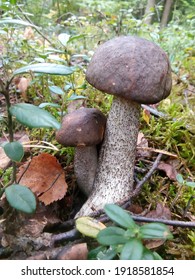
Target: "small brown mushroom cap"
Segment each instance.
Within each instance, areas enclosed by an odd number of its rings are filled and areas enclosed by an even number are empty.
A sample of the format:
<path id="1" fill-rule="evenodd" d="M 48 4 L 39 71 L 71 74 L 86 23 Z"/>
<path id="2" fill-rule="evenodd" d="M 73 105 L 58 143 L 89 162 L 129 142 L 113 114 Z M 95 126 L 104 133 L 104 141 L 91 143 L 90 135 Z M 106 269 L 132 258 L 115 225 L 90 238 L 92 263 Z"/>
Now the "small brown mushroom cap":
<path id="1" fill-rule="evenodd" d="M 65 146 L 73 146 L 77 147 L 97 145 L 102 141 L 106 122 L 106 118 L 102 112 L 95 108 L 81 108 L 76 110 L 69 114 L 68 114 L 63 118 L 61 128 L 56 133 L 56 140 L 61 144 Z"/>
<path id="2" fill-rule="evenodd" d="M 171 69 L 167 55 L 158 45 L 145 39 L 134 36 L 122 36 L 109 40 L 98 47 L 89 64 L 86 74 L 87 81 L 96 88 L 103 92 L 126 98 L 126 99 L 145 104 L 153 104 L 158 102 L 167 97 L 170 93 L 172 85 L 171 73 Z"/>

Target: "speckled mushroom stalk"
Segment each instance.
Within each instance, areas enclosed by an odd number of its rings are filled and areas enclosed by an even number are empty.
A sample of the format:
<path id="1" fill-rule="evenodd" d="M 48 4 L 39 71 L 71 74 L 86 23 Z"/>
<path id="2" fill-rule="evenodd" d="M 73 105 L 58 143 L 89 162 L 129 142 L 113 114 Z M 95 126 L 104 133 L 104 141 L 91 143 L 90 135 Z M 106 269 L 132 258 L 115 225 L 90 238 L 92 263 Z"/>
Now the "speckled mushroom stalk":
<path id="1" fill-rule="evenodd" d="M 78 187 L 80 188 L 87 197 L 90 195 L 92 190 L 96 172 L 97 168 L 98 160 L 97 146 L 95 145 L 91 145 L 93 146 L 85 146 L 81 147 L 77 146 L 75 149 L 74 162 L 74 171 Z"/>
<path id="2" fill-rule="evenodd" d="M 86 75 L 87 81 L 96 88 L 106 93 L 115 95 L 107 121 L 106 129 L 103 143 L 101 148 L 96 175 L 91 195 L 78 213 L 76 217 L 89 215 L 94 211 L 101 209 L 107 203 L 117 203 L 124 199 L 129 198 L 133 188 L 134 166 L 136 154 L 136 147 L 139 124 L 139 116 L 141 104 L 154 104 L 165 98 L 170 94 L 172 82 L 171 79 L 171 70 L 168 58 L 163 50 L 155 44 L 147 40 L 133 36 L 121 36 L 123 37 L 114 38 L 103 44 L 96 50 L 88 67 Z"/>

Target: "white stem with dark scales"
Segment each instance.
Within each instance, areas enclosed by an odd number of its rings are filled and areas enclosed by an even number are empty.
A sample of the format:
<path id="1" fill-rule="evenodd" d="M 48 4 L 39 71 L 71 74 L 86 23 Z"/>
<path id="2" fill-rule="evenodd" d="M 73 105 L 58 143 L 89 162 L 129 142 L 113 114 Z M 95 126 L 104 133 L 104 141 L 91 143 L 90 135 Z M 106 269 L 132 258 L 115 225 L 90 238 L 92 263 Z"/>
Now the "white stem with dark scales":
<path id="1" fill-rule="evenodd" d="M 97 167 L 97 160 L 98 162 L 97 155 L 97 149 L 96 144 L 92 146 L 76 147 L 75 151 L 74 162 L 74 171 L 79 188 L 88 196 L 89 196 L 92 190 L 95 176 Z"/>
<path id="2" fill-rule="evenodd" d="M 101 148 L 97 171 L 92 192 L 88 199 L 76 216 L 85 216 L 91 214 L 92 212 L 103 208 L 106 203 L 116 203 L 124 199 L 129 197 L 133 187 L 134 177 L 134 166 L 135 162 L 137 138 L 139 129 L 140 104 L 127 100 L 123 98 L 115 97 L 108 117 L 104 140 Z"/>

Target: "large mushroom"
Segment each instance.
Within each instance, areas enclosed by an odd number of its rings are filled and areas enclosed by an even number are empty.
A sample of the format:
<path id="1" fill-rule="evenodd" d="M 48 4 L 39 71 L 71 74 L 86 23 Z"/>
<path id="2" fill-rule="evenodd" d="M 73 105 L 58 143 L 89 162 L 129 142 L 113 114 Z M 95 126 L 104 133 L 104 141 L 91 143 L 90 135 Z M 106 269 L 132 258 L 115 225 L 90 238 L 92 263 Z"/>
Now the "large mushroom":
<path id="1" fill-rule="evenodd" d="M 97 149 L 96 145 L 102 142 L 106 122 L 106 118 L 102 112 L 95 108 L 81 108 L 64 116 L 61 127 L 56 133 L 56 140 L 64 146 L 71 146 L 75 147 L 74 166 L 74 170 L 77 183 L 79 187 L 87 196 L 90 194 L 93 184 L 95 176 L 97 165 Z"/>
<path id="2" fill-rule="evenodd" d="M 139 124 L 139 117 L 141 104 L 152 104 L 157 103 L 169 95 L 172 87 L 171 70 L 169 60 L 165 52 L 156 44 L 145 39 L 134 36 L 122 36 L 110 40 L 99 46 L 95 52 L 88 67 L 86 74 L 86 78 L 89 83 L 97 89 L 103 92 L 114 95 L 112 106 L 108 116 L 105 134 L 100 153 L 98 166 L 92 192 L 90 196 L 79 212 L 76 217 L 90 214 L 96 210 L 102 209 L 106 203 L 117 203 L 124 199 L 129 198 L 133 187 L 134 179 L 134 165 L 136 153 L 136 147 Z"/>

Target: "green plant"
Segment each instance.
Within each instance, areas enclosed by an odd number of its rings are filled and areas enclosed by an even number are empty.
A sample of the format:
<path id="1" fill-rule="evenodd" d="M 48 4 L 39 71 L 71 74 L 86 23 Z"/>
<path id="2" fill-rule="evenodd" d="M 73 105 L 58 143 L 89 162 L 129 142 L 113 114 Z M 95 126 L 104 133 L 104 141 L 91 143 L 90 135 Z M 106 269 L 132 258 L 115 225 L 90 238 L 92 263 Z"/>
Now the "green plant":
<path id="1" fill-rule="evenodd" d="M 31 213 L 35 211 L 36 205 L 36 200 L 32 192 L 27 187 L 17 184 L 16 175 L 17 163 L 23 159 L 24 153 L 24 148 L 22 144 L 14 139 L 15 129 L 14 125 L 15 120 L 21 124 L 29 128 L 46 128 L 59 129 L 60 126 L 57 109 L 60 109 L 60 115 L 63 116 L 66 102 L 82 97 L 75 94 L 78 90 L 86 88 L 84 84 L 75 84 L 75 79 L 74 74 L 78 68 L 74 66 L 70 66 L 71 51 L 66 46 L 76 40 L 85 36 L 79 35 L 72 36 L 65 33 L 60 34 L 55 42 L 51 43 L 40 30 L 40 28 L 34 25 L 28 16 L 21 9 L 22 5 L 17 5 L 17 1 L 5 2 L 3 0 L 2 8 L 4 12 L 0 23 L 2 38 L 3 49 L 1 59 L 1 71 L 3 75 L 0 79 L 0 93 L 5 97 L 6 109 L 7 114 L 1 118 L 1 123 L 5 127 L 4 131 L 8 133 L 8 141 L 1 145 L 5 153 L 12 160 L 12 173 L 10 182 L 5 184 L 1 183 L 0 196 L 4 193 L 11 206 L 24 212 Z M 69 76 L 70 78 L 65 83 L 64 91 L 60 86 L 55 86 L 54 82 L 50 81 L 51 86 L 47 83 L 46 88 L 53 94 L 62 96 L 62 104 L 57 104 L 51 101 L 42 103 L 37 106 L 32 104 L 22 103 L 12 104 L 11 99 L 15 86 L 15 79 L 17 76 L 24 77 L 24 75 L 30 75 L 32 79 L 32 84 L 37 82 L 37 77 L 41 80 L 42 94 L 45 92 L 44 77 L 50 76 L 57 77 Z M 46 41 L 53 47 L 46 49 L 43 44 L 39 46 L 33 42 L 37 40 L 28 40 L 22 34 L 21 28 L 31 28 L 43 38 Z M 66 59 L 58 57 L 51 59 L 58 63 L 46 63 L 51 60 L 49 55 L 57 52 Z M 56 108 L 56 118 L 48 111 L 43 109 L 44 107 Z M 72 96 L 67 96 L 70 91 Z M 19 68 L 19 65 L 26 65 Z"/>
<path id="2" fill-rule="evenodd" d="M 150 251 L 144 244 L 144 239 L 162 239 L 166 240 L 172 238 L 172 235 L 167 226 L 163 224 L 159 223 L 155 223 L 145 224 L 140 226 L 136 224 L 129 214 L 119 206 L 114 204 L 107 204 L 104 208 L 104 210 L 107 215 L 116 225 L 110 226 L 106 228 L 101 230 L 94 236 L 101 245 L 94 249 L 89 252 L 89 259 L 111 259 L 118 258 L 121 260 L 156 260 L 161 258 L 158 253 Z M 92 236 L 90 232 L 90 228 L 84 230 L 86 235 Z M 83 232 L 84 227 L 77 226 L 77 229 Z M 79 224 L 78 222 L 75 224 Z"/>
<path id="3" fill-rule="evenodd" d="M 180 187 L 181 189 L 184 185 L 185 186 L 192 188 L 192 189 L 194 193 L 195 186 L 195 182 L 188 181 L 184 180 L 183 176 L 181 174 L 177 174 L 176 178 L 181 187 Z M 184 216 L 185 216 L 189 208 L 191 203 L 195 197 L 195 194 L 192 194 L 188 200 L 186 207 L 184 211 Z"/>

